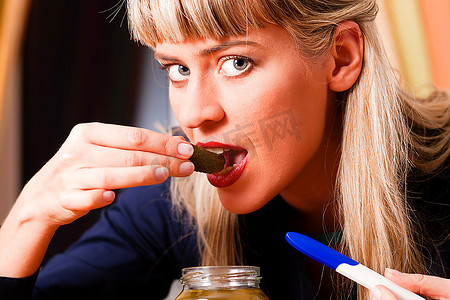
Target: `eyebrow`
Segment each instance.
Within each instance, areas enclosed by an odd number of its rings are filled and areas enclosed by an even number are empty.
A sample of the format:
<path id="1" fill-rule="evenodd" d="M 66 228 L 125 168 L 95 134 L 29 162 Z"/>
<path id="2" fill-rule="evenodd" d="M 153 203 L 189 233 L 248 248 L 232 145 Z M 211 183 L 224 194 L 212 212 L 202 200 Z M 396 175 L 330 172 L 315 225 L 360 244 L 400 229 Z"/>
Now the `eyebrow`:
<path id="1" fill-rule="evenodd" d="M 197 54 L 195 55 L 200 56 L 206 56 L 214 53 L 215 52 L 225 50 L 232 47 L 237 46 L 245 46 L 249 45 L 254 46 L 260 45 L 258 43 L 251 41 L 245 41 L 238 40 L 234 41 L 231 41 L 223 42 L 219 44 L 206 49 L 202 50 Z"/>
<path id="2" fill-rule="evenodd" d="M 223 42 L 217 45 L 212 46 L 212 47 L 201 50 L 197 53 L 193 54 L 196 56 L 207 56 L 216 52 L 219 51 L 225 50 L 232 47 L 237 46 L 245 46 L 249 45 L 254 46 L 260 46 L 259 44 L 253 41 L 239 40 L 235 41 L 229 41 Z M 178 61 L 178 59 L 174 57 L 165 55 L 160 53 L 155 53 L 154 57 L 158 60 L 158 59 L 162 59 L 168 61 Z"/>

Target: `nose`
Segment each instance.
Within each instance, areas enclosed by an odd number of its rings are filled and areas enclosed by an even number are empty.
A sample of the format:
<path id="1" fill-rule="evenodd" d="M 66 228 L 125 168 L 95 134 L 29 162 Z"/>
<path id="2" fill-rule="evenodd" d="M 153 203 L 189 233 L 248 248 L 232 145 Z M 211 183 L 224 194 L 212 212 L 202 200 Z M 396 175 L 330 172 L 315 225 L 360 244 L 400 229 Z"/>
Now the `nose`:
<path id="1" fill-rule="evenodd" d="M 214 82 L 205 77 L 191 78 L 185 91 L 176 95 L 171 95 L 172 103 L 178 107 L 178 119 L 180 125 L 189 129 L 193 129 L 201 127 L 207 124 L 216 123 L 222 120 L 225 116 L 225 112 L 220 101 L 220 94 L 219 90 Z"/>

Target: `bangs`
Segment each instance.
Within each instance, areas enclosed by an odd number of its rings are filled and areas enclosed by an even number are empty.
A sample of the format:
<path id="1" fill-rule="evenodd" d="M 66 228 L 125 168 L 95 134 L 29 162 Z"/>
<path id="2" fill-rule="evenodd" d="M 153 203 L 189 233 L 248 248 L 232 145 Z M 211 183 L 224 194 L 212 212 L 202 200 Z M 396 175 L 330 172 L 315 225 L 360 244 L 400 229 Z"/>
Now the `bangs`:
<path id="1" fill-rule="evenodd" d="M 127 6 L 130 32 L 135 40 L 153 48 L 160 42 L 181 42 L 191 38 L 196 39 L 208 38 L 219 39 L 229 36 L 245 34 L 250 28 L 257 29 L 262 28 L 264 23 L 276 23 L 277 18 L 268 15 L 268 11 L 273 11 L 263 6 L 262 1 L 238 0 L 129 0 Z"/>

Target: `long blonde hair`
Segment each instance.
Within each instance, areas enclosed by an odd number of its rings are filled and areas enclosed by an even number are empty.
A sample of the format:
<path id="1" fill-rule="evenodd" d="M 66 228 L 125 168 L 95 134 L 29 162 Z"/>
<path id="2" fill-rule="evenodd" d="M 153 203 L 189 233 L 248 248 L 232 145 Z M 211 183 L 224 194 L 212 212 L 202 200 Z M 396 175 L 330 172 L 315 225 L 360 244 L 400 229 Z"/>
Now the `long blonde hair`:
<path id="1" fill-rule="evenodd" d="M 381 273 L 388 267 L 407 272 L 426 272 L 425 267 L 416 243 L 411 237 L 415 229 L 412 212 L 406 198 L 406 177 L 411 165 L 429 173 L 439 168 L 449 156 L 450 122 L 450 98 L 447 92 L 436 92 L 426 99 L 417 99 L 405 93 L 389 63 L 380 41 L 374 21 L 378 9 L 375 0 L 233 0 L 128 0 L 129 26 L 134 38 L 151 47 L 162 41 L 181 42 L 188 38 L 209 38 L 218 39 L 231 35 L 245 34 L 248 28 L 261 28 L 264 23 L 276 24 L 286 29 L 297 43 L 299 50 L 313 60 L 321 58 L 332 45 L 335 25 L 346 20 L 354 20 L 360 27 L 364 40 L 364 56 L 362 72 L 353 87 L 342 94 L 339 100 L 344 106 L 342 152 L 337 179 L 336 198 L 339 202 L 341 224 L 343 231 L 342 251 L 346 252 L 354 259 Z M 218 199 L 217 193 L 201 173 L 188 179 L 172 180 L 172 197 L 175 205 L 188 211 L 198 232 L 199 243 L 202 254 L 202 264 L 209 265 L 235 264 L 240 262 L 239 240 L 237 216 L 225 210 Z M 357 290 L 361 299 L 368 299 L 367 291 L 361 288 Z"/>

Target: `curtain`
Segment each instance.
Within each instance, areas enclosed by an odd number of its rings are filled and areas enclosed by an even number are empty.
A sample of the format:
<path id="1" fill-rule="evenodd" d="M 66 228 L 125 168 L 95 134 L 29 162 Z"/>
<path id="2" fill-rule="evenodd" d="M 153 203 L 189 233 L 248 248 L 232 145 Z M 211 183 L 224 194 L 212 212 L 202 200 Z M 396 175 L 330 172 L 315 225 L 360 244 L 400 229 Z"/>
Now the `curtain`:
<path id="1" fill-rule="evenodd" d="M 94 121 L 127 125 L 132 125 L 136 101 L 138 80 L 141 70 L 141 54 L 144 49 L 131 40 L 128 31 L 126 20 L 122 21 L 125 11 L 118 1 L 96 0 L 34 0 L 31 6 L 23 53 L 23 104 L 22 108 L 23 120 L 23 183 L 30 179 L 53 155 L 69 134 L 72 127 L 78 123 Z M 88 227 L 97 219 L 98 210 L 69 225 L 63 226 L 57 233 L 48 252 L 48 257 L 66 248 Z M 117 12 L 116 18 L 107 17 Z"/>
<path id="2" fill-rule="evenodd" d="M 394 65 L 399 71 L 409 90 L 419 96 L 427 96 L 433 86 L 442 89 L 450 89 L 450 60 L 448 56 L 450 49 L 450 37 L 448 33 L 450 28 L 450 1 L 446 0 L 379 0 L 380 11 L 382 18 L 378 18 L 381 31 Z"/>
<path id="3" fill-rule="evenodd" d="M 18 194 L 21 186 L 20 177 L 20 66 L 20 51 L 23 38 L 23 34 L 28 12 L 29 0 L 16 0 L 12 1 L 0 1 L 0 167 L 0 222 L 4 219 Z"/>

